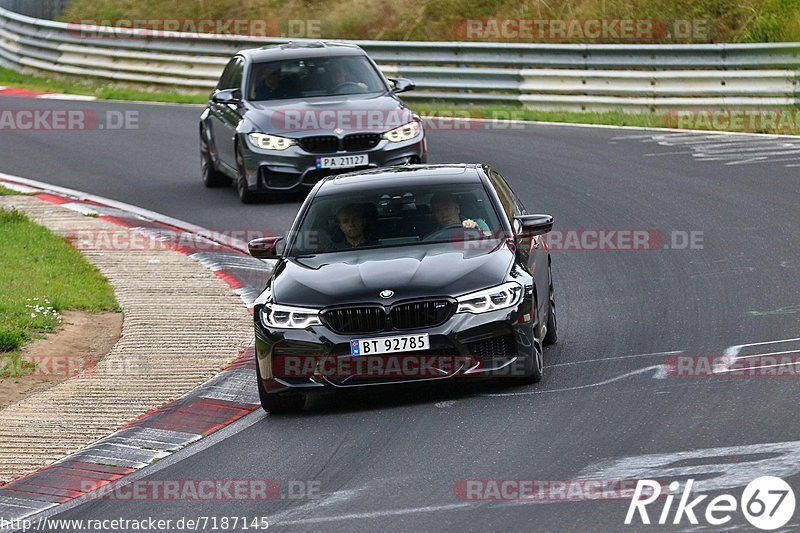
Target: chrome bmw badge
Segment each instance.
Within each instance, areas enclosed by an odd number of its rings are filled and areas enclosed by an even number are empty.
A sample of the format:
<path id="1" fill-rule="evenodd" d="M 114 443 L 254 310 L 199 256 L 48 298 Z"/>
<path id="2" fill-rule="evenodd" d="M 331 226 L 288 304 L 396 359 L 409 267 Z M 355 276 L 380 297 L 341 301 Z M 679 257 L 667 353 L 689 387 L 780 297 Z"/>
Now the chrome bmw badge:
<path id="1" fill-rule="evenodd" d="M 388 289 L 380 292 L 380 296 L 383 298 L 391 298 L 394 294 L 395 293 L 391 290 L 389 290 Z"/>

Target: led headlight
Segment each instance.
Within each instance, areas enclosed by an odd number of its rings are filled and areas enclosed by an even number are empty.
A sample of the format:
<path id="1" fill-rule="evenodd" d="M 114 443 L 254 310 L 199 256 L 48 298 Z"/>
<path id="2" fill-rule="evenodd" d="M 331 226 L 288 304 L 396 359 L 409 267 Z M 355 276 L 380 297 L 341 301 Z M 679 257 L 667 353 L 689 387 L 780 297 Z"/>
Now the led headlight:
<path id="1" fill-rule="evenodd" d="M 313 309 L 285 306 L 271 303 L 267 303 L 261 310 L 261 321 L 264 326 L 271 328 L 296 329 L 302 329 L 314 325 L 321 325 L 318 310 Z"/>
<path id="2" fill-rule="evenodd" d="M 259 148 L 266 150 L 275 150 L 282 151 L 296 144 L 296 140 L 277 136 L 260 133 L 250 133 L 249 136 L 250 141 Z"/>
<path id="3" fill-rule="evenodd" d="M 457 312 L 482 313 L 501 309 L 513 306 L 519 303 L 523 295 L 523 288 L 518 282 L 510 282 L 491 288 L 467 294 L 456 298 L 458 302 L 458 308 Z"/>
<path id="4" fill-rule="evenodd" d="M 382 137 L 392 142 L 403 142 L 414 138 L 421 132 L 421 123 L 415 120 L 404 125 L 389 131 L 383 134 Z"/>

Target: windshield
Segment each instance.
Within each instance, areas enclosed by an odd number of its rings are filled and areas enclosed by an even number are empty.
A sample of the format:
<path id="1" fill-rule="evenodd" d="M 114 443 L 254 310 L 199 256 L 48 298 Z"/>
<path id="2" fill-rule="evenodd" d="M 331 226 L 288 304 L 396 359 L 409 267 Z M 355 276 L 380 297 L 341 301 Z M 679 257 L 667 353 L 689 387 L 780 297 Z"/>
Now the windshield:
<path id="1" fill-rule="evenodd" d="M 257 63 L 252 65 L 249 75 L 247 93 L 250 100 L 259 101 L 382 92 L 387 90 L 385 83 L 370 61 L 365 56 L 344 56 L 340 57 L 307 58 Z"/>
<path id="2" fill-rule="evenodd" d="M 425 243 L 475 241 L 498 238 L 503 232 L 496 213 L 483 187 L 479 184 L 445 185 L 368 190 L 357 194 L 321 196 L 313 201 L 294 238 L 288 255 L 293 256 L 337 252 L 356 249 L 374 249 Z"/>

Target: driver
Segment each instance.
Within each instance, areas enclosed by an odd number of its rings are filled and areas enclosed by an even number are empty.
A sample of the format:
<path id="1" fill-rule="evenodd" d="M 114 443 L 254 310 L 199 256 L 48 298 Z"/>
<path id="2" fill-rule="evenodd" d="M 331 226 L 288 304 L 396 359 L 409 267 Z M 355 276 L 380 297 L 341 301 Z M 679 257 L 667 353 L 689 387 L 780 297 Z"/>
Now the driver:
<path id="1" fill-rule="evenodd" d="M 366 235 L 367 219 L 367 212 L 365 206 L 358 204 L 347 204 L 337 211 L 335 218 L 344 237 L 342 241 L 334 243 L 335 249 L 346 249 L 374 245 L 378 242 Z"/>
<path id="2" fill-rule="evenodd" d="M 266 71 L 261 77 L 256 87 L 255 96 L 255 100 L 268 100 L 285 98 L 287 96 L 283 81 L 284 81 L 282 71 L 280 66 L 276 66 Z"/>
<path id="3" fill-rule="evenodd" d="M 431 210 L 440 228 L 455 227 L 462 227 L 468 229 L 478 229 L 485 233 L 490 232 L 488 225 L 481 219 L 475 220 L 461 217 L 460 212 L 460 206 L 455 196 L 449 193 L 437 193 L 432 198 L 430 202 Z"/>
<path id="4" fill-rule="evenodd" d="M 355 79 L 351 71 L 347 65 L 341 61 L 332 61 L 329 66 L 330 73 L 331 89 L 334 90 L 341 87 L 346 84 L 354 84 L 361 88 L 366 88 L 366 85 Z"/>

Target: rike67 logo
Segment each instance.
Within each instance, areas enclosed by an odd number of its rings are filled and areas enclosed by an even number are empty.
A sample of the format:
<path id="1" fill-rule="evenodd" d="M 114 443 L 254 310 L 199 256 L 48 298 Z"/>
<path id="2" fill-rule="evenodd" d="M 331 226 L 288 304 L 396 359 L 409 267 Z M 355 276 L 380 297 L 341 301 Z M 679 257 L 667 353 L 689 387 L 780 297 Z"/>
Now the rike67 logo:
<path id="1" fill-rule="evenodd" d="M 741 512 L 751 525 L 761 530 L 774 530 L 785 526 L 793 517 L 796 505 L 794 491 L 783 479 L 772 476 L 762 476 L 750 482 L 745 488 L 739 501 L 731 494 L 722 494 L 710 499 L 708 495 L 702 494 L 692 497 L 692 487 L 694 480 L 690 479 L 685 483 L 677 504 L 673 509 L 675 497 L 680 488 L 680 483 L 676 481 L 670 483 L 662 506 L 654 503 L 662 496 L 662 485 L 654 480 L 640 479 L 637 484 L 624 523 L 629 525 L 638 521 L 643 524 L 653 523 L 679 525 L 685 520 L 694 525 L 700 524 L 698 517 L 703 518 L 708 525 L 721 526 L 730 522 L 737 512 Z M 652 519 L 648 511 L 657 511 Z"/>

